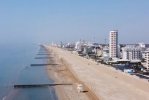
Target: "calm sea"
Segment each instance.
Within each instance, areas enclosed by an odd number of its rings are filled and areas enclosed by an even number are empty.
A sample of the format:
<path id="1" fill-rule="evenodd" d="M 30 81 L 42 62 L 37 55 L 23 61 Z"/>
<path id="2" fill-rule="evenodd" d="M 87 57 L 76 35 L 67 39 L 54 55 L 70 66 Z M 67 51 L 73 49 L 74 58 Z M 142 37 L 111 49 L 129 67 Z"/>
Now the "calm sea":
<path id="1" fill-rule="evenodd" d="M 0 46 L 0 100 L 57 100 L 57 96 L 56 96 L 54 88 L 50 87 L 44 87 L 28 88 L 24 88 L 14 89 L 13 86 L 15 84 L 25 84 L 44 83 L 49 83 L 53 82 L 47 75 L 44 66 L 36 67 L 31 67 L 30 64 L 34 63 L 45 63 L 47 62 L 46 59 L 34 59 L 34 57 L 40 56 L 36 54 L 41 50 L 40 47 L 41 46 L 33 45 L 10 45 L 2 45 L 4 46 Z M 42 56 L 44 55 L 39 55 Z"/>

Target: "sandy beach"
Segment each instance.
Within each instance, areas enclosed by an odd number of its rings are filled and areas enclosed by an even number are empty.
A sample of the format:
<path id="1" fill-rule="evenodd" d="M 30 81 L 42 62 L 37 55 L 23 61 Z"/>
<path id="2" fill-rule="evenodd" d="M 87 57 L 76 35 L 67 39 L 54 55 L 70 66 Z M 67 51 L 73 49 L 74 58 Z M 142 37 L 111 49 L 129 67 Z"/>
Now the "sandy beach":
<path id="1" fill-rule="evenodd" d="M 55 82 L 56 83 L 70 83 L 73 85 L 64 85 L 60 86 L 62 85 L 56 86 L 54 87 L 56 91 L 57 97 L 58 95 L 58 100 L 95 100 L 94 97 L 90 96 L 89 97 L 89 93 L 78 93 L 76 86 L 77 83 L 80 83 L 78 79 L 75 77 L 74 76 L 70 71 L 68 68 L 68 67 L 64 61 L 62 60 L 64 59 L 59 59 L 57 55 L 55 54 L 50 50 L 49 51 L 48 49 L 49 53 L 51 53 L 52 57 L 53 58 L 49 60 L 49 63 L 54 63 L 58 65 L 54 66 L 51 65 L 47 66 L 47 70 L 49 77 L 53 79 Z M 51 61 L 52 59 L 52 62 Z"/>
<path id="2" fill-rule="evenodd" d="M 99 64 L 97 65 L 94 61 L 80 57 L 77 55 L 70 53 L 72 52 L 67 51 L 57 48 L 49 46 L 46 46 L 46 47 L 50 52 L 50 50 L 55 54 L 55 58 L 59 58 L 56 60 L 59 62 L 61 62 L 57 60 L 60 59 L 66 64 L 62 63 L 58 64 L 62 66 L 62 67 L 57 68 L 59 69 L 55 69 L 60 72 L 56 72 L 56 70 L 53 74 L 57 80 L 58 81 L 66 81 L 74 83 L 79 82 L 80 82 L 85 85 L 88 90 L 90 93 L 90 95 L 96 98 L 96 97 L 100 100 L 149 100 L 149 94 L 148 96 L 149 90 L 149 84 L 147 81 L 137 78 L 139 77 L 129 75 L 125 73 L 118 71 L 111 67 L 109 67 L 105 65 Z M 66 86 L 56 87 L 57 92 L 59 96 L 60 97 L 65 98 L 59 100 L 68 100 L 71 98 L 74 98 L 70 100 L 80 100 L 75 96 L 78 95 L 81 99 L 82 100 L 96 100 L 94 99 L 89 98 L 90 96 L 86 94 L 78 94 L 74 84 L 74 89 L 72 85 L 72 87 Z M 47 73 L 52 74 L 51 69 L 48 69 L 49 72 Z M 64 72 L 61 70 L 67 70 L 66 72 L 64 71 Z M 70 74 L 66 73 L 68 72 L 72 74 Z M 63 66 L 61 65 L 65 65 L 65 67 Z M 69 99 L 65 99 L 66 98 L 70 98 Z M 76 94 L 75 93 L 74 91 L 76 91 Z M 60 75 L 61 77 L 61 78 L 59 77 Z"/>

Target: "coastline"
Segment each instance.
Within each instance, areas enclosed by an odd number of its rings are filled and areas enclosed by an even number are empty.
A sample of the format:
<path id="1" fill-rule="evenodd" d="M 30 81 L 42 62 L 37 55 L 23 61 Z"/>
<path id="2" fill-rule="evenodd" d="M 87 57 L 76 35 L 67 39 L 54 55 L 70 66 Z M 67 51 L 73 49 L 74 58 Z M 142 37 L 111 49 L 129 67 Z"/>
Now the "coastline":
<path id="1" fill-rule="evenodd" d="M 47 47 L 47 52 L 49 53 L 53 53 L 53 57 L 54 55 L 53 60 L 55 62 L 52 62 L 57 64 L 59 65 L 55 66 L 48 65 L 46 68 L 47 73 L 50 78 L 56 82 L 54 83 L 61 83 L 65 82 L 68 83 L 72 83 L 72 85 L 70 86 L 54 86 L 56 94 L 57 94 L 58 100 L 79 100 L 77 99 L 86 100 L 94 100 L 92 99 L 90 98 L 94 98 L 90 96 L 89 97 L 87 93 L 78 93 L 76 88 L 76 84 L 81 82 L 71 73 L 71 72 L 68 68 L 66 64 L 63 60 L 64 59 L 59 59 L 58 54 L 57 56 L 54 52 L 50 51 Z M 47 62 L 50 63 L 50 61 Z M 95 100 L 97 99 L 93 99 Z"/>
<path id="2" fill-rule="evenodd" d="M 87 85 L 90 90 L 92 90 L 93 93 L 101 99 L 108 100 L 119 100 L 117 99 L 126 100 L 138 100 L 142 99 L 144 100 L 148 100 L 149 97 L 147 93 L 149 92 L 149 84 L 143 80 L 139 79 L 135 77 L 122 72 L 118 71 L 113 68 L 105 66 L 100 64 L 98 65 L 94 62 L 90 60 L 86 59 L 83 58 L 76 55 L 72 54 L 69 52 L 58 48 L 47 46 L 47 48 L 50 48 L 54 50 L 54 52 L 58 54 L 59 58 L 63 58 L 72 66 L 70 67 L 75 74 L 77 75 L 74 75 L 80 79 L 78 80 L 80 80 Z M 94 73 L 91 73 L 92 72 Z M 117 98 L 118 97 L 120 98 Z"/>

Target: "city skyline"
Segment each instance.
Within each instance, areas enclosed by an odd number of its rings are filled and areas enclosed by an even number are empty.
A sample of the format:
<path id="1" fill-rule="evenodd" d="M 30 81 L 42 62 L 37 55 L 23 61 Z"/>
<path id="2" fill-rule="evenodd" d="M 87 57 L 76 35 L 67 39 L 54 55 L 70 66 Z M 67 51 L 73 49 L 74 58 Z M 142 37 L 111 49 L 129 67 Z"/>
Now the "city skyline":
<path id="1" fill-rule="evenodd" d="M 68 41 L 73 42 L 82 39 L 90 41 L 95 41 L 101 43 L 105 43 L 105 38 L 108 40 L 109 31 L 114 30 L 119 30 L 119 43 L 135 43 L 142 42 L 149 43 L 148 37 L 149 35 L 149 31 L 147 27 L 149 23 L 148 19 L 149 15 L 148 7 L 149 1 L 145 0 L 141 1 L 142 0 L 133 0 L 131 1 L 127 0 L 123 1 L 113 0 L 109 1 L 105 0 L 104 1 L 98 0 L 86 0 L 78 1 L 80 0 L 70 1 L 66 0 L 62 1 L 58 0 L 57 1 L 49 0 L 40 0 L 32 1 L 28 0 L 24 1 L 14 0 L 9 0 L 7 1 L 0 1 L 0 11 L 1 15 L 0 20 L 1 21 L 0 26 L 1 27 L 0 34 L 1 34 L 0 41 L 1 44 L 10 43 L 23 43 L 34 42 L 32 43 L 41 42 L 50 42 L 54 41 L 57 42 L 62 41 L 66 42 Z"/>

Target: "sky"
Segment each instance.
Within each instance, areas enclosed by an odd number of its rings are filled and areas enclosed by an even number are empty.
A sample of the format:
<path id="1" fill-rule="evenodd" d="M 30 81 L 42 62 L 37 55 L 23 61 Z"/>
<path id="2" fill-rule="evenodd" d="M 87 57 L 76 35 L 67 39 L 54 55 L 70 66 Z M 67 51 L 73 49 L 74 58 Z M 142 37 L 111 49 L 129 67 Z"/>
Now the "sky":
<path id="1" fill-rule="evenodd" d="M 149 23 L 149 0 L 0 0 L 0 44 L 17 44 L 34 43 L 59 42 L 61 41 L 66 42 L 72 42 L 80 40 L 80 39 L 94 42 L 103 43 L 105 42 L 106 38 L 108 44 L 108 39 L 109 31 L 114 30 L 119 30 L 119 43 L 136 43 L 140 42 L 149 43 L 149 27 L 148 29 Z"/>

